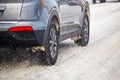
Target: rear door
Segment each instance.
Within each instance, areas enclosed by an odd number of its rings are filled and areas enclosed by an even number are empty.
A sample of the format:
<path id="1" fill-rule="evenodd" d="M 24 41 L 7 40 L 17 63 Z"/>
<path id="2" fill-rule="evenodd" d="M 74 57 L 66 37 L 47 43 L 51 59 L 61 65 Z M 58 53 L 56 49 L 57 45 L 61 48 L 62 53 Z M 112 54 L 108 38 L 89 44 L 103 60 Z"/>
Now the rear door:
<path id="1" fill-rule="evenodd" d="M 70 24 L 68 31 L 73 32 L 80 29 L 82 16 L 82 9 L 81 4 L 81 0 L 69 0 L 69 21 L 71 22 L 71 26 Z"/>
<path id="2" fill-rule="evenodd" d="M 61 35 L 64 35 L 68 33 L 68 29 L 69 25 L 68 26 L 69 21 L 68 16 L 69 18 L 69 10 L 68 12 L 69 9 L 68 0 L 57 0 L 58 3 L 61 16 Z"/>
<path id="3" fill-rule="evenodd" d="M 20 17 L 21 9 L 23 1 L 24 0 L 0 0 L 0 20 L 18 20 Z"/>

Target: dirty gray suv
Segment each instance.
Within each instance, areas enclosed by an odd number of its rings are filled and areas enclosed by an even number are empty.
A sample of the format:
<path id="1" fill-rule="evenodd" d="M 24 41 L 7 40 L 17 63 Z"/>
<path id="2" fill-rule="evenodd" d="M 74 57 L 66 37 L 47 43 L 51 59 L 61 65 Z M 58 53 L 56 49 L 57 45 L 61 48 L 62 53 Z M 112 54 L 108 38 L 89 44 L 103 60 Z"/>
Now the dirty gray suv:
<path id="1" fill-rule="evenodd" d="M 37 54 L 39 53 L 39 57 L 37 56 L 38 58 L 46 64 L 49 65 L 54 65 L 56 62 L 58 56 L 59 42 L 67 39 L 70 38 L 77 44 L 83 46 L 87 46 L 89 41 L 89 26 L 90 22 L 89 21 L 90 17 L 89 4 L 86 0 L 0 0 L 0 47 L 11 47 L 11 45 L 14 49 L 21 48 L 28 48 L 31 50 L 32 54 L 33 52 Z"/>

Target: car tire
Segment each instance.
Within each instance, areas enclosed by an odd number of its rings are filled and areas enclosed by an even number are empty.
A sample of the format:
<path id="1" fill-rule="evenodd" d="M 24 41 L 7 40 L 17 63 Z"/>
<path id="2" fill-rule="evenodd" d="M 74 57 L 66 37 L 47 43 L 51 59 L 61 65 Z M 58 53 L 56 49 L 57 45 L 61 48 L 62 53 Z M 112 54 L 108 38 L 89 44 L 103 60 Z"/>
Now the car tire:
<path id="1" fill-rule="evenodd" d="M 88 45 L 89 39 L 89 20 L 87 15 L 85 15 L 83 22 L 82 32 L 80 36 L 82 37 L 76 41 L 74 42 L 77 44 L 83 47 Z"/>
<path id="2" fill-rule="evenodd" d="M 46 43 L 47 43 L 45 52 L 44 52 L 42 56 L 44 59 L 44 63 L 47 65 L 54 65 L 56 63 L 58 55 L 58 44 L 59 46 L 58 41 L 58 31 L 57 30 L 54 22 L 51 22 L 51 23 L 48 30 L 47 38 Z"/>

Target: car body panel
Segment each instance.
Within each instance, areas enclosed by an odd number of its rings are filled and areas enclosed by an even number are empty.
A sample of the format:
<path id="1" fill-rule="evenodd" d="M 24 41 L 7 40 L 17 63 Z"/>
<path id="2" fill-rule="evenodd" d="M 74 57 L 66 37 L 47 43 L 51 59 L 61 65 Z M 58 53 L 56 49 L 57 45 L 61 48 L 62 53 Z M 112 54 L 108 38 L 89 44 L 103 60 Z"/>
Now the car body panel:
<path id="1" fill-rule="evenodd" d="M 31 0 L 27 2 L 26 1 L 28 0 L 23 0 L 26 2 L 14 3 L 0 3 L 0 39 L 0 43 L 3 43 L 4 38 L 2 35 L 6 33 L 9 35 L 7 36 L 12 38 L 8 38 L 8 41 L 12 40 L 14 41 L 10 44 L 14 43 L 15 39 L 17 42 L 21 42 L 21 41 L 29 44 L 29 42 L 33 42 L 36 44 L 31 43 L 28 47 L 31 45 L 32 46 L 46 45 L 46 37 L 48 33 L 50 23 L 54 16 L 56 16 L 60 27 L 60 29 L 59 33 L 60 33 L 59 37 L 60 41 L 70 38 L 76 35 L 81 33 L 82 25 L 83 16 L 85 12 L 84 12 L 86 7 L 89 7 L 87 6 L 85 7 L 86 0 L 78 0 L 80 3 L 81 4 L 74 5 L 72 6 L 68 4 L 68 1 L 56 0 Z M 12 33 L 8 32 L 9 28 L 14 27 L 18 27 L 20 26 L 32 26 L 33 32 L 29 33 L 34 36 L 32 36 L 25 38 L 25 36 L 21 36 L 24 34 L 18 35 L 21 33 Z M 84 7 L 82 3 L 84 3 Z M 6 42 L 3 44 L 7 44 Z M 79 13 L 76 12 L 79 11 Z M 75 18 L 75 20 L 72 19 Z M 26 33 L 27 34 L 29 35 L 30 34 Z M 43 1 L 45 2 L 42 2 Z M 80 17 L 77 17 L 78 16 Z"/>

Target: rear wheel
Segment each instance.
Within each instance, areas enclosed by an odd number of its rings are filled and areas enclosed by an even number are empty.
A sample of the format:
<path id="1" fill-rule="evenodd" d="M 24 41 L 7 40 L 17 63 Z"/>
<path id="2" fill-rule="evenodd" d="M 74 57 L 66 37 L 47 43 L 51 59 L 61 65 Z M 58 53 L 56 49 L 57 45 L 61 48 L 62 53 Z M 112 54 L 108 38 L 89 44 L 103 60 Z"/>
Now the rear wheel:
<path id="1" fill-rule="evenodd" d="M 56 63 L 58 55 L 58 32 L 54 23 L 55 22 L 51 22 L 51 26 L 50 24 L 47 37 L 47 43 L 45 53 L 43 54 L 44 56 L 44 60 L 45 64 L 50 65 L 54 65 Z"/>
<path id="2" fill-rule="evenodd" d="M 74 42 L 77 44 L 83 46 L 87 46 L 89 41 L 89 20 L 86 14 L 83 21 L 83 23 L 82 32 L 80 36 L 82 37 L 76 41 Z"/>
<path id="3" fill-rule="evenodd" d="M 32 56 L 35 60 L 36 58 L 35 63 L 37 60 L 37 63 L 42 63 L 44 66 L 44 64 L 47 65 L 54 65 L 56 63 L 58 55 L 58 44 L 59 46 L 58 41 L 58 31 L 57 31 L 55 23 L 52 21 L 51 21 L 50 25 L 49 25 L 46 37 L 45 42 L 45 51 L 41 51 L 40 49 L 36 51 L 35 52 L 34 54 L 31 48 L 31 52 L 33 55 Z M 36 57 L 34 58 L 33 56 L 36 52 L 36 56 L 35 54 Z"/>

